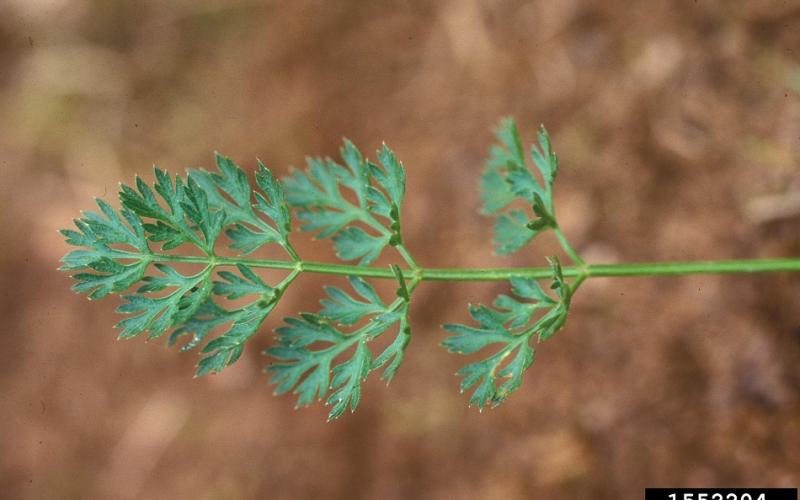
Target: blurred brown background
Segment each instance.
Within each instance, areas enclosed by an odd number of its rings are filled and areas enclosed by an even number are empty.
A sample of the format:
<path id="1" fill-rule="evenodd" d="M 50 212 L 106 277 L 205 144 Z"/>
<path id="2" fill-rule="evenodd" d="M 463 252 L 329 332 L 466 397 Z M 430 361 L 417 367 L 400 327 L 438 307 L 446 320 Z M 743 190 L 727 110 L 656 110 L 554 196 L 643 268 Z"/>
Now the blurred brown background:
<path id="1" fill-rule="evenodd" d="M 513 113 L 529 141 L 541 121 L 549 127 L 563 165 L 556 201 L 565 231 L 591 262 L 800 255 L 800 3 L 793 1 L 543 1 L 485 0 L 354 2 L 4 0 L 0 5 L 0 356 L 0 497 L 12 499 L 144 498 L 148 499 L 353 498 L 641 498 L 643 486 L 799 486 L 800 476 L 800 275 L 593 280 L 580 291 L 566 329 L 542 347 L 522 389 L 494 412 L 469 410 L 452 373 L 465 362 L 439 349 L 441 322 L 466 321 L 466 303 L 490 301 L 506 284 L 421 284 L 415 296 L 412 321 L 415 336 L 392 386 L 369 380 L 359 412 L 327 425 L 321 405 L 295 412 L 291 397 L 274 398 L 261 370 L 261 354 L 281 316 L 316 308 L 324 280 L 308 275 L 299 280 L 236 365 L 220 376 L 192 379 L 197 353 L 181 354 L 160 342 L 115 341 L 115 297 L 93 304 L 69 291 L 70 279 L 54 269 L 67 247 L 56 233 L 99 195 L 114 200 L 118 181 L 130 182 L 137 171 L 150 179 L 153 162 L 176 173 L 188 166 L 211 166 L 216 148 L 252 170 L 258 156 L 280 174 L 309 154 L 334 155 L 343 134 L 372 152 L 385 138 L 407 166 L 409 187 L 405 211 L 408 245 L 426 267 L 539 265 L 556 244 L 549 238 L 511 258 L 492 255 L 490 221 L 478 215 L 476 182 L 498 117 Z M 328 241 L 301 243 L 306 258 L 332 259 Z"/>

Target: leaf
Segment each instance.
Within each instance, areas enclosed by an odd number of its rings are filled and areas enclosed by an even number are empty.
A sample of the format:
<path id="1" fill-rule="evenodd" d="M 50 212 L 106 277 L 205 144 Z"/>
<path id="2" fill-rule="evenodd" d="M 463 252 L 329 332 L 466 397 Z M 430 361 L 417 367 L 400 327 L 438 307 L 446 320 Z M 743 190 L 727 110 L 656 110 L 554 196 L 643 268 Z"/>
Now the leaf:
<path id="1" fill-rule="evenodd" d="M 383 169 L 379 168 L 375 164 L 370 164 L 370 168 L 373 175 L 384 190 L 389 196 L 391 203 L 398 207 L 402 205 L 405 189 L 405 170 L 393 151 L 384 143 L 378 153 L 378 158 Z"/>
<path id="2" fill-rule="evenodd" d="M 479 328 L 456 324 L 445 324 L 443 328 L 454 334 L 441 343 L 448 351 L 459 354 L 473 354 L 492 344 L 501 343 L 510 343 L 513 339 L 513 334 L 503 326 L 502 317 L 494 311 L 484 306 L 469 306 L 470 316 L 481 324 Z"/>
<path id="3" fill-rule="evenodd" d="M 515 210 L 505 214 L 501 214 L 496 221 L 494 234 L 496 250 L 498 254 L 510 254 L 515 252 L 521 248 L 533 238 L 539 232 L 527 228 L 528 219 L 523 212 Z"/>
<path id="4" fill-rule="evenodd" d="M 232 300 L 244 297 L 248 295 L 260 295 L 265 300 L 270 301 L 276 296 L 276 290 L 268 285 L 247 266 L 243 264 L 237 264 L 237 268 L 242 276 L 226 271 L 221 271 L 217 274 L 225 281 L 215 282 L 213 290 L 215 294 L 225 296 Z"/>
<path id="5" fill-rule="evenodd" d="M 324 287 L 329 297 L 321 301 L 323 308 L 319 315 L 325 318 L 337 322 L 342 325 L 354 325 L 366 316 L 385 311 L 386 307 L 372 286 L 360 278 L 356 277 L 349 277 L 350 284 L 360 297 L 365 300 L 358 300 L 340 289 L 335 287 Z"/>
<path id="6" fill-rule="evenodd" d="M 337 256 L 341 259 L 346 261 L 360 259 L 359 265 L 367 265 L 373 262 L 380 254 L 382 250 L 389 241 L 389 236 L 371 236 L 358 227 L 352 226 L 337 233 L 333 239 Z"/>
<path id="7" fill-rule="evenodd" d="M 474 321 L 478 323 L 477 327 L 458 324 L 446 324 L 442 327 L 452 334 L 443 341 L 442 345 L 450 352 L 465 355 L 474 354 L 490 348 L 496 349 L 494 353 L 476 362 L 470 363 L 456 373 L 462 377 L 461 392 L 474 388 L 468 404 L 481 408 L 499 405 L 521 385 L 524 372 L 532 365 L 535 353 L 530 344 L 532 336 L 538 335 L 539 341 L 546 340 L 564 325 L 570 305 L 571 290 L 564 280 L 563 272 L 557 258 L 550 259 L 552 273 L 551 289 L 555 291 L 557 298 L 549 296 L 536 281 L 528 278 L 516 277 L 511 280 L 512 291 L 516 298 L 501 294 L 494 300 L 494 308 L 483 306 L 470 306 L 469 312 Z M 546 311 L 539 316 L 534 317 L 539 310 Z"/>
<path id="8" fill-rule="evenodd" d="M 481 213 L 488 215 L 493 214 L 501 210 L 513 202 L 515 195 L 506 181 L 502 171 L 492 168 L 487 168 L 481 176 L 480 183 L 480 194 L 482 204 Z"/>
<path id="9" fill-rule="evenodd" d="M 495 240 L 497 253 L 510 254 L 516 252 L 542 231 L 557 227 L 554 211 L 552 195 L 553 185 L 558 169 L 558 160 L 552 149 L 547 131 L 542 127 L 537 135 L 538 144 L 531 147 L 531 156 L 536 172 L 528 168 L 518 130 L 513 118 L 503 118 L 496 132 L 499 144 L 492 147 L 480 183 L 482 206 L 482 212 L 486 214 L 496 214 L 510 205 L 516 200 L 521 200 L 531 207 L 532 217 L 521 211 L 514 209 L 498 215 L 495 225 Z"/>
<path id="10" fill-rule="evenodd" d="M 211 293 L 210 278 L 210 267 L 197 274 L 186 276 L 179 273 L 172 267 L 162 264 L 155 264 L 162 276 L 149 276 L 142 279 L 146 283 L 137 290 L 136 294 L 123 296 L 125 302 L 117 308 L 117 312 L 130 315 L 115 326 L 121 329 L 120 338 L 129 338 L 137 336 L 145 332 L 149 332 L 148 339 L 156 338 L 164 334 L 168 329 L 181 323 L 193 315 Z M 168 288 L 173 288 L 169 294 L 157 297 L 147 296 L 146 292 L 158 292 Z"/>
<path id="11" fill-rule="evenodd" d="M 304 231 L 317 231 L 317 238 L 332 238 L 339 258 L 343 260 L 359 260 L 359 265 L 367 265 L 376 259 L 387 245 L 395 246 L 402 243 L 400 215 L 405 189 L 405 171 L 395 154 L 384 144 L 377 154 L 380 164 L 373 163 L 364 157 L 352 142 L 345 140 L 340 152 L 346 166 L 339 165 L 331 159 L 309 158 L 306 171 L 293 171 L 291 175 L 283 180 L 287 203 L 297 210 L 297 216 L 301 223 L 300 229 Z M 346 196 L 342 191 L 349 191 L 354 196 Z"/>
<path id="12" fill-rule="evenodd" d="M 148 263 L 146 260 L 124 265 L 108 258 L 103 257 L 86 265 L 99 273 L 78 273 L 72 276 L 78 282 L 71 286 L 73 290 L 79 293 L 88 293 L 91 300 L 96 300 L 104 297 L 112 293 L 118 293 L 127 289 L 140 280 L 143 276 Z"/>
<path id="13" fill-rule="evenodd" d="M 411 335 L 410 328 L 408 324 L 408 315 L 407 306 L 402 312 L 400 318 L 398 334 L 393 342 L 373 361 L 371 370 L 376 370 L 386 365 L 381 376 L 387 383 L 391 381 L 402 363 L 404 356 L 405 350 L 411 339 Z"/>
<path id="14" fill-rule="evenodd" d="M 230 248 L 239 251 L 240 255 L 247 255 L 270 243 L 282 241 L 279 236 L 271 230 L 261 231 L 252 229 L 240 223 L 236 223 L 226 231 L 226 235 L 231 239 Z"/>
<path id="15" fill-rule="evenodd" d="M 344 139 L 344 145 L 340 150 L 342 159 L 350 170 L 352 176 L 341 176 L 340 181 L 344 183 L 356 194 L 359 206 L 363 208 L 367 206 L 368 196 L 370 185 L 370 172 L 366 161 L 361 153 L 351 141 Z"/>
<path id="16" fill-rule="evenodd" d="M 158 223 L 142 224 L 150 241 L 167 241 L 166 249 L 174 248 L 185 242 L 190 242 L 206 253 L 210 253 L 213 243 L 203 239 L 197 231 L 197 222 L 188 218 L 184 211 L 187 206 L 194 210 L 192 214 L 197 220 L 211 222 L 213 217 L 208 212 L 200 214 L 202 200 L 193 191 L 191 199 L 187 198 L 186 188 L 180 176 L 176 176 L 174 182 L 167 173 L 155 167 L 156 182 L 154 188 L 166 205 L 166 208 L 158 201 L 152 189 L 140 178 L 136 177 L 137 190 L 121 184 L 120 199 L 123 206 L 140 217 L 155 219 Z"/>
<path id="17" fill-rule="evenodd" d="M 258 301 L 250 304 L 244 308 L 241 313 L 236 316 L 230 328 L 223 334 L 207 343 L 201 352 L 207 355 L 200 360 L 195 376 L 200 377 L 209 373 L 218 373 L 238 360 L 242 353 L 246 342 L 256 333 L 262 323 L 275 306 L 276 300 Z"/>
<path id="18" fill-rule="evenodd" d="M 410 330 L 408 326 L 408 300 L 400 297 L 388 305 L 382 301 L 372 286 L 360 278 L 350 276 L 349 280 L 356 296 L 334 287 L 326 287 L 327 297 L 321 301 L 322 311 L 318 314 L 303 313 L 299 318 L 287 318 L 284 325 L 276 330 L 279 343 L 265 352 L 278 361 L 266 367 L 272 373 L 271 382 L 276 385 L 276 394 L 283 394 L 291 391 L 298 396 L 297 406 L 307 406 L 319 399 L 332 406 L 328 420 L 338 418 L 349 408 L 353 411 L 361 400 L 361 384 L 370 372 L 386 366 L 381 377 L 389 382 L 402 362 L 404 351 L 410 340 Z M 367 344 L 380 336 L 396 324 L 398 325 L 397 338 L 374 360 Z M 368 318 L 367 323 L 350 332 L 343 332 L 335 326 L 352 326 Z M 349 353 L 353 353 L 344 361 L 338 361 Z"/>
<path id="19" fill-rule="evenodd" d="M 257 184 L 266 196 L 264 196 L 260 193 L 255 193 L 257 209 L 273 221 L 277 230 L 285 243 L 291 230 L 291 219 L 289 209 L 285 199 L 283 188 L 276 178 L 272 174 L 270 170 L 259 160 L 258 163 L 258 170 L 256 174 L 256 180 Z"/>
<path id="20" fill-rule="evenodd" d="M 210 298 L 197 309 L 194 315 L 179 327 L 172 332 L 168 340 L 168 345 L 173 346 L 184 336 L 191 335 L 190 340 L 183 345 L 180 350 L 183 352 L 190 350 L 196 347 L 216 328 L 231 322 L 242 313 L 240 310 L 230 311 L 219 306 Z"/>
<path id="21" fill-rule="evenodd" d="M 84 212 L 82 218 L 73 221 L 78 231 L 66 229 L 60 231 L 68 244 L 84 248 L 71 251 L 61 259 L 62 265 L 59 269 L 69 271 L 91 268 L 92 264 L 102 261 L 108 266 L 108 260 L 124 258 L 133 258 L 146 259 L 150 252 L 140 219 L 133 213 L 127 210 L 122 210 L 122 219 L 104 200 L 96 199 L 103 215 L 92 212 Z M 113 292 L 123 291 L 116 287 Z M 113 247 L 110 245 L 118 245 L 124 248 Z M 115 271 L 123 271 L 120 267 Z"/>
<path id="22" fill-rule="evenodd" d="M 328 417 L 328 422 L 343 415 L 349 404 L 351 412 L 357 408 L 361 398 L 361 383 L 366 379 L 371 367 L 371 354 L 364 341 L 357 343 L 355 352 L 351 359 L 335 367 L 332 372 L 333 376 L 331 387 L 333 392 L 325 403 L 333 406 Z"/>
<path id="23" fill-rule="evenodd" d="M 258 169 L 255 176 L 257 185 L 262 192 L 252 190 L 245 172 L 229 158 L 216 152 L 217 174 L 200 169 L 190 170 L 189 180 L 201 188 L 206 195 L 208 205 L 218 213 L 224 215 L 224 225 L 231 227 L 225 233 L 231 240 L 229 247 L 243 255 L 249 254 L 269 243 L 278 243 L 285 249 L 289 248 L 288 236 L 290 229 L 290 216 L 282 187 L 262 162 L 258 161 Z M 259 214 L 266 216 L 266 221 Z"/>
<path id="24" fill-rule="evenodd" d="M 401 216 L 406 183 L 404 166 L 384 143 L 372 162 L 346 139 L 341 149 L 342 165 L 331 159 L 311 158 L 305 171 L 295 171 L 280 183 L 260 160 L 252 185 L 248 175 L 230 158 L 216 153 L 216 171 L 191 170 L 181 178 L 155 167 L 152 185 L 137 177 L 134 186 L 120 186 L 120 211 L 98 199 L 99 212 L 88 212 L 75 222 L 75 228 L 61 231 L 68 244 L 77 247 L 62 258 L 62 269 L 74 272 L 74 289 L 95 299 L 122 292 L 121 339 L 145 335 L 151 339 L 169 334 L 169 346 L 182 342 L 181 351 L 201 348 L 196 376 L 219 372 L 237 361 L 290 284 L 302 271 L 346 274 L 348 266 L 303 262 L 289 243 L 292 207 L 304 231 L 315 231 L 317 238 L 331 238 L 339 258 L 365 266 L 375 261 L 387 246 L 395 246 L 408 265 L 408 280 L 398 265 L 389 267 L 397 282 L 394 299 L 388 305 L 367 281 L 351 275 L 349 290 L 328 286 L 318 314 L 303 313 L 276 329 L 277 343 L 267 351 L 277 360 L 267 368 L 278 393 L 295 392 L 300 407 L 322 399 L 330 406 L 329 419 L 335 419 L 360 405 L 363 383 L 372 371 L 382 370 L 381 377 L 389 383 L 400 366 L 411 337 L 408 317 L 411 292 L 429 270 L 428 279 L 476 277 L 491 278 L 495 272 L 434 271 L 418 267 L 403 246 Z M 470 404 L 481 407 L 497 405 L 520 386 L 524 373 L 535 360 L 531 339 L 546 340 L 565 324 L 573 291 L 585 274 L 570 286 L 557 259 L 551 259 L 552 281 L 547 292 L 535 280 L 512 278 L 512 295 L 498 295 L 490 307 L 479 305 L 468 308 L 475 325 L 445 324 L 450 335 L 442 344 L 453 353 L 484 356 L 459 370 L 462 390 L 472 390 Z M 502 120 L 481 180 L 483 211 L 498 214 L 495 237 L 499 253 L 515 252 L 542 230 L 557 229 L 551 191 L 559 165 L 543 127 L 530 151 L 530 169 L 516 125 L 511 118 Z M 270 244 L 281 245 L 291 260 L 259 260 L 242 257 Z M 255 272 L 256 267 L 291 271 L 278 285 L 270 285 Z M 375 353 L 373 341 L 393 330 L 396 335 Z M 363 270 L 359 275 L 387 277 L 385 272 Z M 529 206 L 532 214 L 509 206 L 516 202 Z M 228 249 L 223 253 L 216 247 L 222 234 Z M 567 244 L 567 253 L 582 262 Z"/>
<path id="25" fill-rule="evenodd" d="M 246 175 L 230 158 L 216 154 L 217 172 L 191 170 L 185 182 L 180 176 L 172 177 L 161 169 L 155 168 L 155 181 L 152 187 L 137 176 L 134 188 L 122 185 L 119 196 L 123 207 L 118 213 L 106 202 L 97 200 L 100 213 L 87 212 L 75 222 L 76 229 L 61 230 L 68 244 L 78 247 L 62 259 L 62 269 L 75 272 L 73 290 L 97 299 L 137 287 L 122 297 L 123 302 L 116 310 L 126 316 L 116 326 L 121 329 L 120 338 L 130 338 L 146 334 L 149 339 L 157 338 L 172 330 L 168 343 L 172 345 L 189 335 L 189 340 L 180 350 L 189 350 L 206 341 L 198 368 L 198 375 L 219 371 L 239 359 L 247 341 L 255 334 L 291 280 L 286 280 L 278 287 L 272 288 L 249 267 L 240 263 L 233 269 L 221 269 L 216 280 L 212 280 L 213 269 L 222 264 L 213 251 L 219 235 L 225 231 L 231 239 L 230 247 L 248 254 L 267 243 L 277 242 L 289 251 L 288 238 L 290 219 L 282 188 L 266 167 L 260 163 L 255 182 L 261 190 L 254 193 Z M 194 245 L 200 252 L 160 255 L 151 251 L 148 242 L 159 242 L 162 250 L 172 250 L 185 245 Z M 250 302 L 239 308 L 225 307 L 212 299 L 213 294 L 233 301 L 251 296 Z M 227 330 L 208 342 L 212 333 L 226 326 Z M 185 272 L 178 263 L 193 265 L 195 269 Z"/>
<path id="26" fill-rule="evenodd" d="M 188 220 L 192 222 L 194 226 L 198 228 L 202 234 L 206 244 L 206 248 L 212 249 L 221 230 L 225 218 L 223 213 L 219 211 L 210 211 L 208 201 L 207 195 L 194 180 L 190 177 L 185 191 L 186 195 L 186 201 L 182 202 L 182 206 L 186 214 Z"/>
<path id="27" fill-rule="evenodd" d="M 515 196 L 505 179 L 505 171 L 509 168 L 515 168 L 520 169 L 525 168 L 525 161 L 518 129 L 513 118 L 504 117 L 494 132 L 500 144 L 492 146 L 490 150 L 490 155 L 486 163 L 480 187 L 483 214 L 492 214 L 504 208 L 512 202 Z"/>

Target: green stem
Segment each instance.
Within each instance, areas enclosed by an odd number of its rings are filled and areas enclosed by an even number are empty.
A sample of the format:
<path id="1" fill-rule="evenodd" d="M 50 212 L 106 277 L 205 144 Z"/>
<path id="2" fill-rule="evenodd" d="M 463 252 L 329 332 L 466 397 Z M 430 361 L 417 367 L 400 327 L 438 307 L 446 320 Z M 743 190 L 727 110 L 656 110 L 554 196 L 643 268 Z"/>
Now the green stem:
<path id="1" fill-rule="evenodd" d="M 358 209 L 359 217 L 362 221 L 379 233 L 387 237 L 391 237 L 392 233 L 381 224 L 375 218 L 368 210 Z M 420 268 L 413 257 L 404 245 L 401 243 L 394 247 L 411 269 L 416 270 Z"/>
<path id="2" fill-rule="evenodd" d="M 302 270 L 297 266 L 287 277 L 278 284 L 275 288 L 280 290 L 282 294 L 282 292 L 301 274 Z"/>
<path id="3" fill-rule="evenodd" d="M 301 258 L 287 238 L 285 243 L 284 248 L 288 254 L 292 259 L 295 262 L 300 262 Z"/>
<path id="4" fill-rule="evenodd" d="M 403 244 L 400 244 L 395 247 L 398 252 L 410 267 L 413 271 L 419 269 L 419 267 L 415 260 Z"/>
<path id="5" fill-rule="evenodd" d="M 569 242 L 564 234 L 558 226 L 554 226 L 553 230 L 562 248 L 568 256 L 572 259 L 573 263 L 577 265 L 582 267 L 586 266 L 586 262 L 582 259 L 578 253 L 572 246 Z"/>
<path id="6" fill-rule="evenodd" d="M 680 262 L 627 263 L 619 264 L 588 264 L 584 266 L 563 266 L 564 277 L 625 277 L 648 276 L 672 276 L 698 274 L 726 274 L 780 272 L 800 272 L 800 258 L 788 258 L 784 259 L 758 259 Z M 344 275 L 383 279 L 395 279 L 391 269 L 353 265 L 312 262 L 296 262 L 280 260 L 266 260 L 231 257 L 184 256 L 159 254 L 155 253 L 146 257 L 154 261 L 191 263 L 215 266 L 231 266 L 242 264 L 252 267 L 336 275 Z M 402 269 L 410 281 L 416 276 L 420 281 L 501 281 L 516 277 L 527 277 L 537 279 L 549 279 L 553 273 L 549 267 L 519 267 L 515 268 L 432 268 Z"/>

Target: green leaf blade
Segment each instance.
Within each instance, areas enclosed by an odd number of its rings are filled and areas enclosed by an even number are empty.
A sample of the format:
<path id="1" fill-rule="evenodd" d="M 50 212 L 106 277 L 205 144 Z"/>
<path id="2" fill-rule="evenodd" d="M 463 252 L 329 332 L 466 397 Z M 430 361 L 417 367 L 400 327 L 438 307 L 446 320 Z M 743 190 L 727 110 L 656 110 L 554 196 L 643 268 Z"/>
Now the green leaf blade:
<path id="1" fill-rule="evenodd" d="M 389 242 L 389 236 L 374 236 L 367 233 L 359 227 L 351 226 L 337 233 L 333 239 L 336 251 L 337 257 L 345 261 L 349 261 L 359 259 L 359 265 L 367 265 L 371 263 L 379 257 L 383 249 Z"/>
<path id="2" fill-rule="evenodd" d="M 501 214 L 498 218 L 495 225 L 495 245 L 497 253 L 503 255 L 509 255 L 519 250 L 523 247 L 533 238 L 537 235 L 539 231 L 533 230 L 528 227 L 528 219 L 523 212 L 515 210 L 507 214 Z"/>
<path id="3" fill-rule="evenodd" d="M 387 245 L 397 246 L 402 244 L 400 217 L 405 188 L 405 170 L 393 151 L 384 144 L 377 154 L 380 164 L 373 163 L 363 156 L 353 143 L 346 139 L 340 151 L 345 167 L 330 159 L 310 158 L 305 171 L 294 171 L 282 181 L 286 192 L 286 202 L 295 209 L 303 231 L 317 231 L 316 238 L 327 238 L 332 237 L 337 256 L 343 260 L 359 260 L 359 265 L 368 265 L 376 259 Z M 351 192 L 353 196 L 344 196 L 342 190 Z M 363 228 L 368 228 L 372 234 L 366 232 Z"/>
<path id="4" fill-rule="evenodd" d="M 552 149 L 549 137 L 543 126 L 537 135 L 538 144 L 531 147 L 531 158 L 535 169 L 531 170 L 527 165 L 522 144 L 516 124 L 512 118 L 504 118 L 495 132 L 499 143 L 492 147 L 480 181 L 482 212 L 488 215 L 498 215 L 494 226 L 496 250 L 499 254 L 510 254 L 518 251 L 542 231 L 559 227 L 555 218 L 553 203 L 553 186 L 558 168 L 558 160 Z M 501 213 L 505 208 L 511 206 L 515 200 L 521 201 L 529 206 L 534 216 L 527 215 L 520 210 L 514 209 Z M 542 178 L 537 177 L 536 171 Z"/>
<path id="5" fill-rule="evenodd" d="M 394 376 L 402 362 L 405 349 L 409 342 L 411 333 L 408 323 L 408 299 L 400 297 L 387 306 L 371 285 L 359 277 L 348 277 L 355 296 L 336 287 L 326 287 L 327 298 L 321 300 L 322 310 L 319 314 L 302 313 L 299 318 L 285 318 L 285 325 L 275 329 L 278 344 L 265 352 L 277 360 L 265 369 L 272 373 L 271 382 L 277 386 L 276 393 L 282 394 L 291 391 L 298 395 L 297 406 L 305 406 L 317 399 L 323 399 L 332 407 L 329 414 L 331 420 L 341 417 L 348 409 L 355 410 L 361 400 L 361 384 L 372 371 L 383 368 L 382 378 L 388 382 Z M 379 337 L 397 323 L 398 327 L 397 337 L 374 359 L 367 344 Z M 334 325 L 351 327 L 365 320 L 364 324 L 347 333 L 340 330 Z M 348 352 L 352 354 L 344 361 L 337 361 Z"/>
<path id="6" fill-rule="evenodd" d="M 556 299 L 548 294 L 537 281 L 529 278 L 515 277 L 511 279 L 511 288 L 514 296 L 499 294 L 493 303 L 493 308 L 482 306 L 470 306 L 469 313 L 478 326 L 455 324 L 446 324 L 442 327 L 451 334 L 441 344 L 450 352 L 463 355 L 474 354 L 491 348 L 493 353 L 482 359 L 465 366 L 456 373 L 462 378 L 461 385 L 462 392 L 474 388 L 469 400 L 469 405 L 481 408 L 497 406 L 521 386 L 524 374 L 533 364 L 535 353 L 531 343 L 532 336 L 537 335 L 539 342 L 545 340 L 557 332 L 565 323 L 569 309 L 572 290 L 564 280 L 563 271 L 556 257 L 550 260 L 552 272 L 551 290 L 555 291 Z M 544 312 L 537 316 L 538 311 Z"/>

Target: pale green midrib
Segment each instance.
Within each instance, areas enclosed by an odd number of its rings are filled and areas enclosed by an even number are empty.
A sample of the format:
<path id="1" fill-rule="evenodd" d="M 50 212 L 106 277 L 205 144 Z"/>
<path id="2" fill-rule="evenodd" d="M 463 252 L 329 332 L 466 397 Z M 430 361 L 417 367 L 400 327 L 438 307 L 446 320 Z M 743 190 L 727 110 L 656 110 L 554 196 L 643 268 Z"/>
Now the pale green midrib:
<path id="1" fill-rule="evenodd" d="M 786 259 L 757 259 L 679 262 L 628 263 L 616 264 L 590 264 L 584 267 L 576 266 L 563 266 L 564 277 L 584 276 L 588 278 L 597 277 L 671 276 L 697 274 L 718 274 L 784 272 L 800 272 L 800 258 Z M 299 262 L 228 257 L 185 256 L 153 254 L 149 257 L 154 261 L 179 262 L 223 266 L 246 265 L 250 267 L 284 270 L 296 270 L 313 273 L 355 276 L 383 279 L 396 279 L 389 267 L 384 268 L 316 262 Z M 515 277 L 527 277 L 537 279 L 549 279 L 553 271 L 548 267 L 485 268 L 474 269 L 464 268 L 427 268 L 421 267 L 416 270 L 402 269 L 409 278 L 416 276 L 423 281 L 500 281 Z"/>

